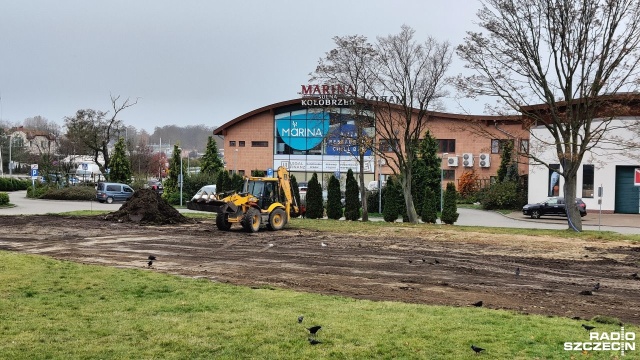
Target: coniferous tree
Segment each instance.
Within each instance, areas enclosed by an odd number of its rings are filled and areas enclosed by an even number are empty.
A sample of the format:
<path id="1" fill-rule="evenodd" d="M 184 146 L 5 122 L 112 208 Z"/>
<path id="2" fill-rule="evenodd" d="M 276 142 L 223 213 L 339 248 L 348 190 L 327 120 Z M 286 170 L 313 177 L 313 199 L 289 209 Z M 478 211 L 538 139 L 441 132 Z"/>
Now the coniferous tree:
<path id="1" fill-rule="evenodd" d="M 361 215 L 360 211 L 361 205 L 359 198 L 360 194 L 358 183 L 353 172 L 350 168 L 347 173 L 346 181 L 345 198 L 345 216 L 346 220 L 355 221 L 359 219 Z"/>
<path id="2" fill-rule="evenodd" d="M 244 187 L 244 177 L 238 173 L 234 173 L 231 177 L 230 186 L 230 191 L 232 191 L 238 193 L 242 192 Z"/>
<path id="3" fill-rule="evenodd" d="M 436 195 L 431 188 L 427 187 L 423 190 L 425 191 L 424 198 L 423 206 L 421 214 L 422 220 L 425 223 L 436 223 L 437 219 L 437 215 L 439 200 Z"/>
<path id="4" fill-rule="evenodd" d="M 162 196 L 164 198 L 171 204 L 175 204 L 179 203 L 179 184 L 178 182 L 181 171 L 180 165 L 181 163 L 181 150 L 176 143 L 174 147 L 172 156 L 169 162 L 169 167 L 168 176 L 164 184 L 164 192 Z M 185 174 L 184 170 L 182 173 Z"/>
<path id="5" fill-rule="evenodd" d="M 339 220 L 342 216 L 343 211 L 341 201 L 340 181 L 333 175 L 330 175 L 327 191 L 327 217 L 330 219 Z"/>
<path id="6" fill-rule="evenodd" d="M 131 179 L 131 168 L 129 159 L 126 154 L 126 145 L 124 140 L 121 136 L 116 143 L 113 155 L 110 160 L 109 165 L 109 179 L 114 182 L 124 183 L 126 184 L 130 183 Z"/>
<path id="7" fill-rule="evenodd" d="M 318 180 L 317 173 L 314 172 L 308 184 L 306 196 L 306 217 L 310 219 L 316 219 L 324 217 L 324 212 L 322 192 L 322 188 Z"/>
<path id="8" fill-rule="evenodd" d="M 224 167 L 223 163 L 218 154 L 218 148 L 216 143 L 212 136 L 209 136 L 205 153 L 201 159 L 200 170 L 203 174 L 204 173 L 214 174 Z"/>
<path id="9" fill-rule="evenodd" d="M 446 224 L 453 224 L 457 221 L 459 214 L 457 211 L 457 206 L 456 202 L 457 198 L 457 192 L 454 183 L 448 182 L 446 188 L 444 195 L 444 199 L 443 210 L 441 216 L 441 221 Z"/>
<path id="10" fill-rule="evenodd" d="M 291 175 L 290 178 L 291 192 L 294 199 L 294 204 L 291 206 L 296 205 L 298 208 L 298 212 L 293 212 L 292 211 L 291 216 L 295 218 L 299 216 L 300 216 L 301 199 L 300 194 L 299 188 L 296 177 L 293 175 Z"/>
<path id="11" fill-rule="evenodd" d="M 497 171 L 497 182 L 502 182 L 511 180 L 508 176 L 509 170 L 513 161 L 512 157 L 513 145 L 512 141 L 503 141 L 501 148 L 502 148 L 501 161 L 500 165 Z"/>
<path id="12" fill-rule="evenodd" d="M 387 181 L 384 194 L 385 200 L 383 210 L 383 217 L 384 221 L 389 222 L 395 222 L 400 214 L 400 210 L 398 205 L 399 201 L 398 199 L 402 197 L 402 192 L 400 186 L 394 178 L 390 177 Z"/>
<path id="13" fill-rule="evenodd" d="M 218 194 L 222 194 L 230 190 L 230 186 L 231 180 L 228 171 L 224 169 L 220 169 L 218 172 L 216 179 L 216 191 Z"/>

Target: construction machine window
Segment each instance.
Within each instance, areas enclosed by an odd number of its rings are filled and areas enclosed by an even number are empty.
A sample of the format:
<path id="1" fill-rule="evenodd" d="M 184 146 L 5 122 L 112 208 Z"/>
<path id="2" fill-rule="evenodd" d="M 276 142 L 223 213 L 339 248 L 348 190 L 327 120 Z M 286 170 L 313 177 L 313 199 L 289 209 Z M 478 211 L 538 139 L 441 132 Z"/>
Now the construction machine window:
<path id="1" fill-rule="evenodd" d="M 257 198 L 261 198 L 264 188 L 264 182 L 260 181 L 256 181 L 248 180 L 246 184 L 245 192 L 251 194 Z"/>

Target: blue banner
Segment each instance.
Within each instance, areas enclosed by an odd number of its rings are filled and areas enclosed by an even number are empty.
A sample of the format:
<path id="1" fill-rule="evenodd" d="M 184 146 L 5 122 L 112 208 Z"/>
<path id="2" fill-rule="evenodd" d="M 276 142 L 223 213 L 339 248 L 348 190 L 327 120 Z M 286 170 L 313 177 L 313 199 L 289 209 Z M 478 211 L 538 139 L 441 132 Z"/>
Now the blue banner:
<path id="1" fill-rule="evenodd" d="M 321 143 L 328 133 L 330 124 L 329 114 L 325 113 L 311 113 L 307 114 L 298 114 L 277 120 L 276 123 L 278 134 L 287 145 L 296 150 L 308 150 L 314 148 Z"/>

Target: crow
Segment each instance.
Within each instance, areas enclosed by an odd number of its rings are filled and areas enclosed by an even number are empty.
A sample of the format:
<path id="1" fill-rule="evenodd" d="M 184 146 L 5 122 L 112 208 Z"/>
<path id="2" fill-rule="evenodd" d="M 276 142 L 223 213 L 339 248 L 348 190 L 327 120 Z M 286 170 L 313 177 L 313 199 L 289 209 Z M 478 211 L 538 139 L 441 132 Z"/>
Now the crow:
<path id="1" fill-rule="evenodd" d="M 596 326 L 585 325 L 587 324 L 582 324 L 582 326 L 586 331 L 590 331 L 594 329 L 595 327 Z"/>
<path id="2" fill-rule="evenodd" d="M 594 285 L 593 290 L 594 291 L 598 291 L 600 287 L 600 283 L 598 282 Z"/>
<path id="3" fill-rule="evenodd" d="M 317 325 L 318 326 L 314 326 L 307 329 L 310 333 L 310 334 L 315 336 L 317 332 L 321 329 L 321 326 Z"/>
<path id="4" fill-rule="evenodd" d="M 518 277 L 520 276 L 520 269 L 518 266 L 515 271 L 515 276 Z"/>
<path id="5" fill-rule="evenodd" d="M 411 265 L 412 261 L 410 258 L 408 261 Z"/>
<path id="6" fill-rule="evenodd" d="M 308 338 L 309 343 L 312 345 L 321 344 L 322 342 L 313 338 L 309 337 L 311 338 Z"/>
<path id="7" fill-rule="evenodd" d="M 440 263 L 438 259 L 435 259 L 434 262 L 434 264 L 439 264 Z"/>
<path id="8" fill-rule="evenodd" d="M 153 261 L 157 260 L 156 259 L 156 256 L 152 255 L 149 255 L 148 258 L 148 260 Z"/>
<path id="9" fill-rule="evenodd" d="M 426 259 L 424 258 L 422 258 L 422 262 L 425 263 L 426 261 Z"/>
<path id="10" fill-rule="evenodd" d="M 305 317 L 301 315 L 301 316 L 298 317 L 298 323 L 302 323 L 304 318 Z"/>
<path id="11" fill-rule="evenodd" d="M 472 344 L 471 347 L 472 350 L 477 354 L 485 350 L 486 349 L 482 348 L 476 346 Z"/>
<path id="12" fill-rule="evenodd" d="M 472 304 L 472 305 L 476 307 L 482 307 L 483 305 L 483 301 L 479 301 Z"/>
<path id="13" fill-rule="evenodd" d="M 150 267 L 153 265 L 153 261 L 150 261 L 147 263 L 149 268 Z"/>

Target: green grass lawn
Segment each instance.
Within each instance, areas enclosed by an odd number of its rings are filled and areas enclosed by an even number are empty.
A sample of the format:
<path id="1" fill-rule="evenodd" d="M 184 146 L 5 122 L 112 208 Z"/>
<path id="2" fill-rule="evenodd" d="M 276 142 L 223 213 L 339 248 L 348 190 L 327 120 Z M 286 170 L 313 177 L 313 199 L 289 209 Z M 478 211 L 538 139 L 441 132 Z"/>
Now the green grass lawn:
<path id="1" fill-rule="evenodd" d="M 159 274 L 152 270 L 121 269 L 54 260 L 46 257 L 0 251 L 0 359 L 335 359 L 569 359 L 572 355 L 579 359 L 608 359 L 617 354 L 612 352 L 565 352 L 563 342 L 586 341 L 588 337 L 581 324 L 586 322 L 563 318 L 526 315 L 480 308 L 460 308 L 358 300 L 335 296 L 324 296 L 264 287 L 254 289 L 217 283 L 204 279 L 195 279 Z M 322 325 L 317 337 L 321 344 L 310 346 L 305 326 Z M 589 322 L 601 331 L 619 331 L 616 325 Z M 486 352 L 476 356 L 470 348 L 471 344 L 486 348 Z M 637 358 L 638 352 L 626 353 L 629 359 Z M 638 331 L 637 327 L 626 326 L 626 331 Z M 296 322 L 299 315 L 304 315 L 303 324 Z"/>

